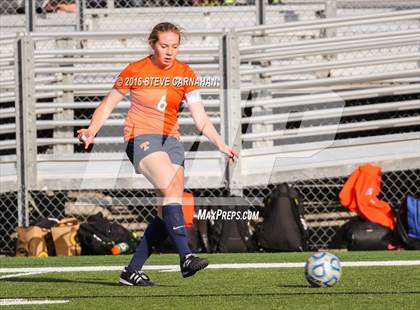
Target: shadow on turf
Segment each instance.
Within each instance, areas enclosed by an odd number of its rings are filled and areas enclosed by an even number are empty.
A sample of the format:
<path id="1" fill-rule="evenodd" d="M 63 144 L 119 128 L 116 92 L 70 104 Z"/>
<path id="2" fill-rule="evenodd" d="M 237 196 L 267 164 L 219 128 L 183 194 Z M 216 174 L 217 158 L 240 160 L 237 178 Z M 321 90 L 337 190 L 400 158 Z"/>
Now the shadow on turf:
<path id="1" fill-rule="evenodd" d="M 199 297 L 197 298 L 210 297 L 229 297 L 276 296 L 321 295 L 325 296 L 346 295 L 351 295 L 355 296 L 360 295 L 401 295 L 406 294 L 411 295 L 420 293 L 419 291 L 387 292 L 371 292 L 367 291 L 361 292 L 356 292 L 336 291 L 332 288 L 323 289 L 319 288 L 315 288 L 307 285 L 290 284 L 286 285 L 281 284 L 281 285 L 276 286 L 280 288 L 306 288 L 306 291 L 290 292 L 255 293 L 223 293 L 219 294 L 215 293 L 203 294 L 159 294 L 135 296 L 131 295 L 118 295 L 118 297 L 125 298 L 156 298 L 169 297 L 180 298 L 184 297 L 189 298 Z M 0 280 L 4 282 L 31 283 L 80 283 L 100 285 L 111 286 L 115 287 L 118 286 L 122 287 L 121 285 L 115 282 L 103 282 L 99 279 L 85 280 L 72 280 L 56 278 L 45 278 L 39 277 L 37 278 L 9 278 Z M 84 299 L 85 298 L 115 298 L 115 296 L 107 295 L 94 295 L 82 296 L 62 296 L 62 298 Z M 161 285 L 157 284 L 153 287 L 177 287 L 174 285 Z M 40 298 L 55 298 L 52 296 L 37 296 Z M 20 295 L 20 298 L 31 298 L 34 296 L 25 297 Z"/>
<path id="2" fill-rule="evenodd" d="M 307 285 L 300 285 L 289 284 L 285 285 L 278 285 L 278 287 L 283 288 L 311 288 L 311 286 Z"/>
<path id="3" fill-rule="evenodd" d="M 403 294 L 412 295 L 418 295 L 420 291 L 390 292 L 327 292 L 322 289 L 320 291 L 312 290 L 309 292 L 304 293 L 302 292 L 295 292 L 263 293 L 243 293 L 221 294 L 171 294 L 131 295 L 124 295 L 118 294 L 118 296 L 112 295 L 90 295 L 68 296 L 60 296 L 60 298 L 79 299 L 95 299 L 110 298 L 114 299 L 115 297 L 122 298 L 184 298 L 193 298 L 216 297 L 258 297 L 281 296 L 291 296 L 314 295 L 330 296 L 345 295 L 405 295 Z M 58 296 L 50 296 L 37 296 L 37 298 L 44 298 L 46 299 L 55 298 Z M 33 296 L 19 296 L 19 298 L 33 298 Z"/>
<path id="4" fill-rule="evenodd" d="M 38 278 L 32 277 L 34 278 L 12 278 L 4 279 L 0 280 L 0 281 L 7 282 L 31 283 L 76 283 L 93 284 L 97 285 L 114 286 L 123 286 L 117 282 L 108 282 L 98 281 L 101 279 L 85 280 L 73 280 L 57 278 L 46 278 L 36 277 Z M 156 284 L 153 286 L 160 287 L 177 287 L 174 285 L 168 285 Z"/>

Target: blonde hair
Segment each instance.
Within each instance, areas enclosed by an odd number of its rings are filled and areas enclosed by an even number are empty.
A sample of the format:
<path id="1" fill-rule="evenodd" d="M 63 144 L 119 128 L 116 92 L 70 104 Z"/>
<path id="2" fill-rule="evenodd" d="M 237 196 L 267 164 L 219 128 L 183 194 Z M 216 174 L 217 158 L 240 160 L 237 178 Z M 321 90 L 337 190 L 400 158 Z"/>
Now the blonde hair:
<path id="1" fill-rule="evenodd" d="M 178 34 L 179 38 L 179 44 L 181 41 L 181 31 L 179 27 L 171 23 L 167 22 L 163 22 L 154 26 L 154 27 L 149 35 L 148 40 L 150 46 L 154 46 L 154 45 L 159 39 L 158 34 L 161 33 L 168 32 L 172 32 Z"/>

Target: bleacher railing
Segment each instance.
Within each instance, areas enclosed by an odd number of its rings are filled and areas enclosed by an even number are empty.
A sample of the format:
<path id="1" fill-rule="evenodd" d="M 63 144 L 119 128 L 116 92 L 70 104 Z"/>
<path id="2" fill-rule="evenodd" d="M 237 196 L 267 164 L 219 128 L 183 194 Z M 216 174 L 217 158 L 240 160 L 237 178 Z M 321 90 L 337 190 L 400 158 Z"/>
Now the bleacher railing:
<path id="1" fill-rule="evenodd" d="M 188 63 L 201 75 L 220 78 L 218 87 L 202 88 L 204 104 L 212 121 L 229 145 L 233 145 L 240 153 L 238 164 L 226 170 L 226 160 L 202 137 L 197 135 L 187 109 L 180 112 L 181 140 L 186 144 L 186 188 L 212 192 L 214 196 L 230 194 L 245 196 L 255 205 L 259 205 L 271 186 L 283 181 L 295 182 L 314 197 L 319 189 L 314 185 L 323 183 L 328 192 L 326 205 L 320 197 L 318 214 L 325 214 L 332 206 L 332 186 L 336 191 L 343 182 L 318 182 L 313 180 L 344 177 L 359 164 L 369 161 L 377 162 L 389 173 L 397 171 L 418 171 L 420 165 L 418 156 L 420 124 L 419 83 L 419 9 L 361 17 L 335 18 L 314 22 L 300 22 L 287 25 L 250 27 L 232 30 L 191 32 L 179 58 Z M 146 32 L 87 32 L 23 33 L 1 36 L 2 52 L 0 62 L 3 68 L 0 83 L 2 109 L 0 131 L 1 136 L 0 153 L 2 206 L 17 205 L 16 224 L 27 224 L 35 214 L 86 212 L 87 207 L 81 208 L 72 202 L 57 211 L 48 193 L 66 193 L 65 197 L 82 197 L 76 191 L 114 190 L 118 192 L 131 189 L 149 191 L 153 187 L 141 176 L 135 175 L 127 159 L 123 154 L 122 125 L 129 101 L 125 100 L 118 106 L 102 130 L 91 153 L 83 153 L 75 136 L 75 130 L 87 125 L 93 110 L 111 87 L 117 73 L 128 63 L 148 53 L 145 43 Z M 147 221 L 151 211 L 129 209 L 137 221 L 128 220 L 127 209 L 118 204 L 112 206 L 132 229 L 140 229 L 134 222 Z M 411 190 L 413 184 L 407 183 L 400 192 L 390 190 L 391 200 L 398 201 L 402 194 Z M 328 226 L 322 216 L 312 216 L 314 228 Z M 328 228 L 321 231 L 314 244 L 326 244 Z M 401 24 L 405 30 L 388 31 L 387 24 Z M 364 25 L 382 25 L 374 32 L 366 31 Z M 98 194 L 88 193 L 84 195 L 98 200 Z M 299 183 L 306 180 L 311 184 L 308 188 Z M 388 188 L 395 186 L 390 176 Z M 10 198 L 10 192 L 16 192 L 16 198 Z M 46 212 L 37 209 L 40 204 Z M 335 224 L 343 220 L 334 218 Z"/>

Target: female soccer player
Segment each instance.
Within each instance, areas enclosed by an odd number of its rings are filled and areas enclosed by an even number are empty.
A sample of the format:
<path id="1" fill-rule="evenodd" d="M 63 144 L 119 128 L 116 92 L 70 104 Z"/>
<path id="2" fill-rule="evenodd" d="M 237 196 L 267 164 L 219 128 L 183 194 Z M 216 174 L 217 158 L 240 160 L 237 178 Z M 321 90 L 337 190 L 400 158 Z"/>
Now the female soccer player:
<path id="1" fill-rule="evenodd" d="M 180 257 L 180 266 L 183 277 L 191 276 L 208 265 L 208 261 L 192 254 L 188 246 L 185 225 L 182 210 L 182 199 L 184 188 L 184 150 L 179 138 L 177 114 L 181 102 L 184 98 L 197 128 L 201 132 L 223 153 L 227 155 L 231 164 L 235 162 L 238 156 L 237 152 L 224 143 L 207 116 L 202 103 L 199 88 L 194 82 L 196 75 L 190 67 L 176 59 L 181 39 L 180 31 L 175 25 L 166 22 L 155 25 L 148 39 L 154 53 L 128 65 L 120 74 L 112 89 L 95 110 L 88 129 L 78 129 L 78 137 L 83 140 L 86 149 L 93 142 L 94 138 L 113 109 L 128 92 L 130 92 L 131 106 L 125 120 L 124 137 L 127 142 L 126 152 L 136 171 L 143 174 L 154 186 L 162 202 L 158 206 L 158 214 L 148 226 L 140 244 L 137 248 L 129 265 L 125 267 L 120 276 L 120 284 L 146 286 L 154 284 L 141 269 L 155 248 L 169 236 L 176 247 Z"/>

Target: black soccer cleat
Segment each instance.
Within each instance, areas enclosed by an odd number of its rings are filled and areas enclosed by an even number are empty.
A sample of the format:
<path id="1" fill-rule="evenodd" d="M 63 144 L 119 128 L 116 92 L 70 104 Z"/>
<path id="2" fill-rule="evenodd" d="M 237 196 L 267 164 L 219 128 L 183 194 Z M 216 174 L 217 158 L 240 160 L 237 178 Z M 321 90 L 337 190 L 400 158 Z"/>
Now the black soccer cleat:
<path id="1" fill-rule="evenodd" d="M 208 266 L 209 263 L 208 263 L 207 259 L 203 259 L 196 256 L 192 254 L 189 254 L 186 258 L 186 259 L 181 265 L 181 271 L 182 275 L 184 278 L 192 276 L 198 271 L 203 269 Z"/>
<path id="2" fill-rule="evenodd" d="M 123 270 L 121 273 L 119 281 L 120 284 L 128 286 L 153 286 L 154 284 L 146 274 L 142 271 L 138 271 L 128 272 L 125 266 Z"/>

